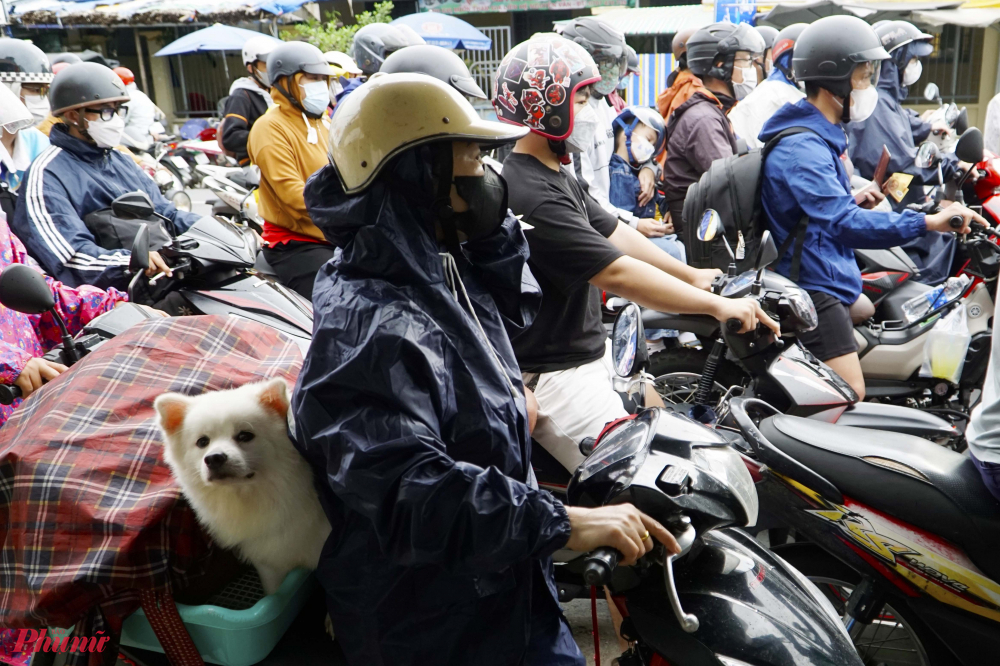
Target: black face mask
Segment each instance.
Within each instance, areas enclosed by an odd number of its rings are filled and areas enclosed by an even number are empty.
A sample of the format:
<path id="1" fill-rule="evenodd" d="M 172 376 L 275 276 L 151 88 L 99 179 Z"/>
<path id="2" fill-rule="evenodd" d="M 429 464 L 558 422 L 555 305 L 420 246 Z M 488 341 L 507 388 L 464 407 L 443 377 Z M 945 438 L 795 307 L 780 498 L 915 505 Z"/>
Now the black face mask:
<path id="1" fill-rule="evenodd" d="M 484 177 L 470 176 L 460 176 L 452 178 L 458 194 L 469 205 L 469 210 L 462 213 L 455 213 L 456 226 L 472 240 L 484 237 L 493 232 L 505 219 L 508 207 L 507 186 L 503 178 L 488 166 L 484 166 Z"/>

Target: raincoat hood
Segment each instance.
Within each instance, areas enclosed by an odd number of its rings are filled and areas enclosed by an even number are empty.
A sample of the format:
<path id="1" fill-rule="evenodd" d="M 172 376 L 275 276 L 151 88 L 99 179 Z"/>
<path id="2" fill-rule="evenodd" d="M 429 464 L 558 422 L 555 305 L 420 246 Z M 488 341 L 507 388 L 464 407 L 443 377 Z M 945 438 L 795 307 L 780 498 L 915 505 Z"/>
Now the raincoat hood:
<path id="1" fill-rule="evenodd" d="M 882 60 L 877 88 L 887 93 L 896 101 L 900 103 L 904 101 L 908 95 L 908 87 L 903 85 L 901 81 L 902 76 L 896 63 L 893 59 Z"/>
<path id="2" fill-rule="evenodd" d="M 813 105 L 805 98 L 794 104 L 784 104 L 764 125 L 759 136 L 761 142 L 766 142 L 784 130 L 796 127 L 806 127 L 821 137 L 837 155 L 843 154 L 847 144 L 846 136 L 841 125 L 832 123 Z"/>

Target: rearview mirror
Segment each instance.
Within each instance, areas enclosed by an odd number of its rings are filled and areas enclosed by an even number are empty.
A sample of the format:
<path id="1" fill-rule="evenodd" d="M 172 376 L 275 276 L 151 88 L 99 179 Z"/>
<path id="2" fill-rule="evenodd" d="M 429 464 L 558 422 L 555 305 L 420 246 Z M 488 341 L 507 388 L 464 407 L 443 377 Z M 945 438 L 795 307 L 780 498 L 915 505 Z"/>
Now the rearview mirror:
<path id="1" fill-rule="evenodd" d="M 778 259 L 778 251 L 771 234 L 769 230 L 765 230 L 762 235 L 760 244 L 754 266 L 755 270 L 760 271 Z"/>
<path id="2" fill-rule="evenodd" d="M 630 303 L 620 310 L 616 317 L 612 332 L 612 354 L 615 370 L 618 375 L 624 377 L 630 377 L 643 369 L 648 364 L 648 352 L 645 341 L 645 337 L 640 308 L 635 303 Z"/>
<path id="3" fill-rule="evenodd" d="M 119 217 L 144 219 L 152 217 L 155 212 L 153 205 L 148 195 L 140 191 L 133 191 L 120 196 L 113 200 L 111 206 L 114 215 Z"/>
<path id="4" fill-rule="evenodd" d="M 52 292 L 41 273 L 23 264 L 11 264 L 3 270 L 0 276 L 0 303 L 9 309 L 26 314 L 43 314 L 53 309 L 55 305 Z"/>
<path id="5" fill-rule="evenodd" d="M 132 245 L 129 263 L 129 272 L 136 273 L 146 270 L 150 267 L 149 246 L 149 229 L 148 225 L 143 223 L 136 235 Z"/>
<path id="6" fill-rule="evenodd" d="M 966 130 L 961 136 L 958 141 L 955 148 L 955 154 L 960 160 L 974 164 L 983 160 L 984 146 L 982 133 L 978 128 L 972 127 Z"/>
<path id="7" fill-rule="evenodd" d="M 935 101 L 939 100 L 939 88 L 935 83 L 931 82 L 926 85 L 923 92 L 924 98 L 929 101 Z"/>
<path id="8" fill-rule="evenodd" d="M 938 147 L 934 142 L 926 141 L 919 146 L 915 159 L 915 166 L 921 169 L 931 168 L 937 162 L 939 155 L 939 151 Z"/>
<path id="9" fill-rule="evenodd" d="M 954 123 L 954 127 L 958 135 L 963 135 L 969 128 L 968 115 L 966 107 L 963 106 Z"/>
<path id="10" fill-rule="evenodd" d="M 714 240 L 721 230 L 722 226 L 721 219 L 718 213 L 713 209 L 706 209 L 703 214 L 697 232 L 697 239 L 704 242 L 710 242 Z"/>

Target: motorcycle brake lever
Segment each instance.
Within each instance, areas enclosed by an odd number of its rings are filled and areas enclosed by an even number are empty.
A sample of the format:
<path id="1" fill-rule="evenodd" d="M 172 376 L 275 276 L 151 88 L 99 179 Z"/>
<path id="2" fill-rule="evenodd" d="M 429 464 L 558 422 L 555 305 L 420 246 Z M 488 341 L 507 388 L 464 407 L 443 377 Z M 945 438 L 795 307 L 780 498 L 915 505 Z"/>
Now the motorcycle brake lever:
<path id="1" fill-rule="evenodd" d="M 692 546 L 696 537 L 696 533 L 694 527 L 690 525 L 690 520 L 685 517 L 686 527 L 683 532 L 674 536 L 681 548 L 680 554 L 667 554 L 664 561 L 665 587 L 672 610 L 680 626 L 685 633 L 693 633 L 699 629 L 700 621 L 696 615 L 684 612 L 676 586 L 673 565 L 674 559 L 686 553 Z"/>

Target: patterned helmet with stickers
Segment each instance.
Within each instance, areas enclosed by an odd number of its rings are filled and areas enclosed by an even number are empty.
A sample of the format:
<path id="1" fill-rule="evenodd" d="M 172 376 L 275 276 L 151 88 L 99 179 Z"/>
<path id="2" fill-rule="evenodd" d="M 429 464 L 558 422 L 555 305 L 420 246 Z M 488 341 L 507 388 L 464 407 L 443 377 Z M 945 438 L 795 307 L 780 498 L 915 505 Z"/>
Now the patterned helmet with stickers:
<path id="1" fill-rule="evenodd" d="M 493 83 L 493 105 L 500 120 L 507 123 L 527 126 L 534 132 L 555 141 L 564 140 L 572 132 L 574 112 L 573 96 L 581 87 L 595 83 L 601 79 L 598 67 L 588 52 L 578 44 L 554 34 L 537 35 L 513 48 L 502 60 Z"/>

